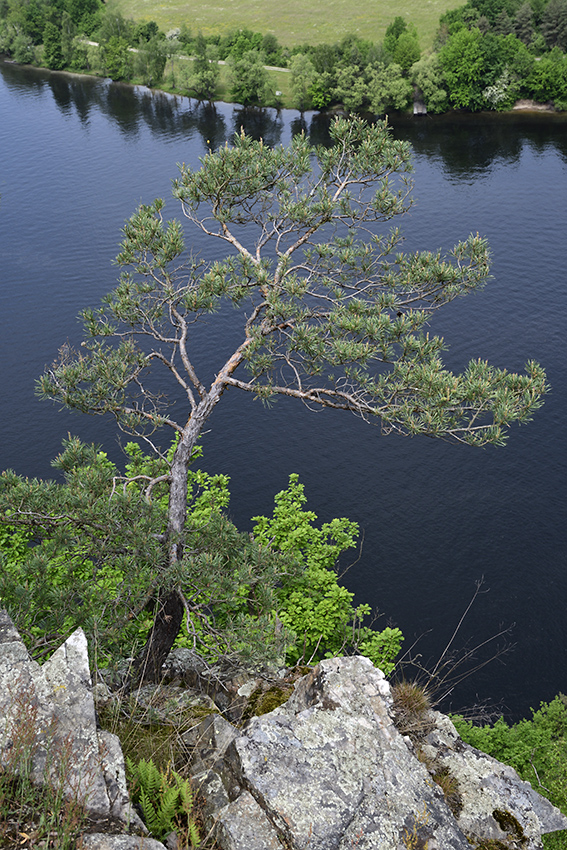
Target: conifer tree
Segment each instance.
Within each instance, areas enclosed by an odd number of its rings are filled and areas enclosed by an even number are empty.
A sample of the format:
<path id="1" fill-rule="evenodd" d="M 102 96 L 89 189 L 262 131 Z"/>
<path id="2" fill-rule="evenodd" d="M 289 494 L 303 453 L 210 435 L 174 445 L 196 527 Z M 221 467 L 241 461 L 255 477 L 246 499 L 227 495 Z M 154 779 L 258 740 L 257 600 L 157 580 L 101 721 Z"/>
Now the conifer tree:
<path id="1" fill-rule="evenodd" d="M 547 385 L 542 367 L 530 361 L 524 374 L 514 374 L 481 360 L 473 360 L 461 374 L 451 373 L 442 363 L 443 340 L 426 332 L 427 320 L 440 307 L 483 286 L 489 274 L 489 250 L 483 238 L 471 235 L 443 258 L 439 252 L 400 253 L 400 232 L 387 224 L 408 210 L 410 145 L 394 140 L 385 122 L 370 126 L 357 118 L 336 121 L 332 128 L 333 146 L 312 148 L 304 136 L 296 136 L 289 146 L 272 149 L 240 133 L 234 143 L 204 157 L 199 171 L 183 165 L 173 191 L 189 224 L 226 248 L 227 258 L 209 262 L 186 258 L 182 224 L 163 220 L 163 200 L 139 208 L 125 225 L 122 249 L 116 261 L 124 269 L 117 287 L 104 298 L 101 309 L 82 312 L 86 336 L 78 351 L 64 345 L 58 359 L 39 380 L 42 395 L 70 408 L 93 414 L 113 414 L 122 430 L 142 437 L 157 450 L 160 429 L 167 429 L 177 440 L 167 475 L 169 494 L 163 560 L 170 570 L 183 559 L 189 463 L 198 438 L 227 390 L 241 390 L 267 401 L 281 395 L 295 399 L 314 409 L 325 407 L 352 413 L 388 433 L 421 434 L 473 446 L 504 444 L 510 424 L 528 420 L 540 404 Z M 205 381 L 191 340 L 194 323 L 232 302 L 240 339 L 230 354 L 207 366 L 215 378 Z M 184 607 L 175 589 L 167 586 L 145 651 L 150 670 L 158 671 L 179 629 Z M 171 405 L 171 389 L 183 392 L 184 404 Z"/>

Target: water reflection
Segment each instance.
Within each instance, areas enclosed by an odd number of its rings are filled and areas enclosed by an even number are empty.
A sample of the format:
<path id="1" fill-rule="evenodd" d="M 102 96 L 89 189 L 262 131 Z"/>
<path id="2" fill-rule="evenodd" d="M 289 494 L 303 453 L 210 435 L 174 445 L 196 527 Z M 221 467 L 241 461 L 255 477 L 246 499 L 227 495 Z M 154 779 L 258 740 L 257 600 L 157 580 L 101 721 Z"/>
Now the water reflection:
<path id="1" fill-rule="evenodd" d="M 273 147 L 281 143 L 281 137 L 283 126 L 282 115 L 274 110 L 249 107 L 235 107 L 233 115 L 233 127 L 234 133 L 240 133 L 242 129 L 248 135 L 257 140 L 263 139 L 266 144 Z"/>
<path id="2" fill-rule="evenodd" d="M 520 114 L 501 114 L 429 116 L 416 119 L 405 116 L 396 116 L 391 120 L 397 137 L 411 142 L 416 154 L 441 161 L 447 174 L 456 180 L 470 181 L 486 178 L 496 163 L 513 164 L 518 162 L 525 146 L 540 152 L 554 147 L 567 162 L 567 116 L 562 115 Z"/>
<path id="3" fill-rule="evenodd" d="M 214 151 L 223 145 L 228 139 L 228 131 L 224 115 L 218 111 L 214 103 L 204 102 L 197 104 L 193 112 L 187 112 L 187 124 L 196 123 L 196 127 L 208 149 Z"/>
<path id="4" fill-rule="evenodd" d="M 82 124 L 87 125 L 90 114 L 94 108 L 110 119 L 124 135 L 135 138 L 143 126 L 159 137 L 191 137 L 196 131 L 210 150 L 215 150 L 243 128 L 246 133 L 272 146 L 281 142 L 283 126 L 288 119 L 292 136 L 304 131 L 313 144 L 328 144 L 331 115 L 318 113 L 295 114 L 267 109 L 204 103 L 187 98 L 92 78 L 21 67 L 5 61 L 0 63 L 0 71 L 9 90 L 39 95 L 50 91 L 58 108 L 67 116 L 74 109 Z M 457 180 L 471 181 L 485 178 L 497 162 L 512 164 L 518 161 L 526 144 L 537 153 L 554 147 L 567 163 L 567 115 L 516 113 L 503 115 L 488 113 L 479 115 L 454 115 L 420 117 L 394 115 L 389 119 L 397 137 L 411 142 L 417 154 L 440 160 L 447 174 Z"/>
<path id="5" fill-rule="evenodd" d="M 55 102 L 63 114 L 69 114 L 73 100 L 72 93 L 72 88 L 69 79 L 58 76 L 50 79 L 49 83 Z"/>

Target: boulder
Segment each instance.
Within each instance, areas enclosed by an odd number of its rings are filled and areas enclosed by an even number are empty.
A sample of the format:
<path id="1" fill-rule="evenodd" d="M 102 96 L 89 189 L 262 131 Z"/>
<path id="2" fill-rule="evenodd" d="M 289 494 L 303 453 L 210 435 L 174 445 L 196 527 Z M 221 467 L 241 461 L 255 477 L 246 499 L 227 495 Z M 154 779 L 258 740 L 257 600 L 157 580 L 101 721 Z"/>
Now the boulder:
<path id="1" fill-rule="evenodd" d="M 78 628 L 42 667 L 31 659 L 18 633 L 6 611 L 0 611 L 0 765 L 18 772 L 25 757 L 31 765 L 31 778 L 38 784 L 49 782 L 61 786 L 65 795 L 83 805 L 90 817 L 117 821 L 144 832 L 145 828 L 130 803 L 126 785 L 123 756 L 118 738 L 109 732 L 98 731 L 89 668 L 86 636 Z"/>
<path id="2" fill-rule="evenodd" d="M 438 712 L 428 712 L 433 728 L 420 745 L 421 754 L 426 760 L 431 771 L 435 774 L 441 773 L 453 777 L 458 791 L 457 821 L 461 829 L 466 833 L 497 841 L 516 840 L 524 850 L 541 847 L 541 834 L 567 828 L 567 819 L 544 798 L 535 791 L 529 783 L 520 780 L 515 770 L 463 742 L 449 718 Z"/>
<path id="3" fill-rule="evenodd" d="M 466 746 L 439 716 L 427 740 L 428 756 L 420 762 L 410 739 L 401 735 L 394 726 L 390 689 L 384 675 L 363 657 L 325 660 L 298 682 L 290 700 L 270 713 L 251 719 L 241 732 L 220 719 L 206 721 L 190 733 L 196 750 L 195 773 L 207 802 L 208 821 L 216 826 L 216 837 L 223 850 L 251 850 L 284 846 L 292 850 L 351 850 L 400 850 L 411 847 L 433 850 L 470 850 L 472 843 L 497 837 L 503 847 L 541 848 L 541 833 L 567 828 L 567 819 L 511 770 L 492 760 L 486 761 Z M 462 812 L 457 818 L 425 764 L 441 761 L 448 771 L 454 768 Z M 450 761 L 449 750 L 470 754 L 461 760 L 467 768 Z"/>

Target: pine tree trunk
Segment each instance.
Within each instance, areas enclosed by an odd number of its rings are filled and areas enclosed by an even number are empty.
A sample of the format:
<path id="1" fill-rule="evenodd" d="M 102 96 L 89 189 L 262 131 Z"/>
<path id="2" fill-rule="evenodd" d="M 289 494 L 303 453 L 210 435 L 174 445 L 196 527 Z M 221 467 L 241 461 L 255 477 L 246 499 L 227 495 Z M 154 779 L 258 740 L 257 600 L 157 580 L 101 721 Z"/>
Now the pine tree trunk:
<path id="1" fill-rule="evenodd" d="M 158 596 L 158 608 L 155 614 L 154 622 L 142 651 L 135 660 L 132 680 L 133 684 L 143 684 L 149 682 L 159 682 L 161 677 L 161 669 L 175 641 L 182 623 L 184 608 L 181 598 L 176 590 L 172 590 L 163 596 Z"/>
<path id="2" fill-rule="evenodd" d="M 192 415 L 178 444 L 172 461 L 170 473 L 171 477 L 168 512 L 168 522 L 166 538 L 167 561 L 171 567 L 183 558 L 184 541 L 183 537 L 187 515 L 188 474 L 192 453 L 201 431 L 221 393 L 217 392 L 212 399 L 208 396 Z M 178 635 L 182 622 L 184 611 L 184 605 L 178 592 L 170 587 L 159 592 L 155 619 L 143 649 L 134 662 L 133 680 L 141 684 L 159 681 L 162 667 Z"/>

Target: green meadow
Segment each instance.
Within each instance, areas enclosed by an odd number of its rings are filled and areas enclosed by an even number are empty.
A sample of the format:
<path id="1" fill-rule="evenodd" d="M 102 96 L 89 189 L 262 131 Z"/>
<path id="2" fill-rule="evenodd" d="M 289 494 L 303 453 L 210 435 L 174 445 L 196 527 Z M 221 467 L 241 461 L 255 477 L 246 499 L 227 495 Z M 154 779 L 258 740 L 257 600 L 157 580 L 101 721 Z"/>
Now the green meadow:
<path id="1" fill-rule="evenodd" d="M 396 16 L 402 16 L 417 28 L 422 49 L 427 50 L 432 46 L 440 15 L 449 9 L 462 4 L 454 0 L 358 0 L 356 7 L 351 0 L 286 0 L 278 3 L 274 0 L 213 0 L 209 3 L 198 0 L 108 0 L 107 7 L 120 11 L 124 16 L 139 20 L 155 20 L 163 31 L 167 31 L 184 23 L 195 33 L 201 32 L 205 35 L 222 34 L 234 29 L 245 28 L 264 33 L 273 33 L 282 45 L 291 47 L 303 43 L 332 43 L 351 33 L 375 42 L 382 41 L 386 29 Z"/>

